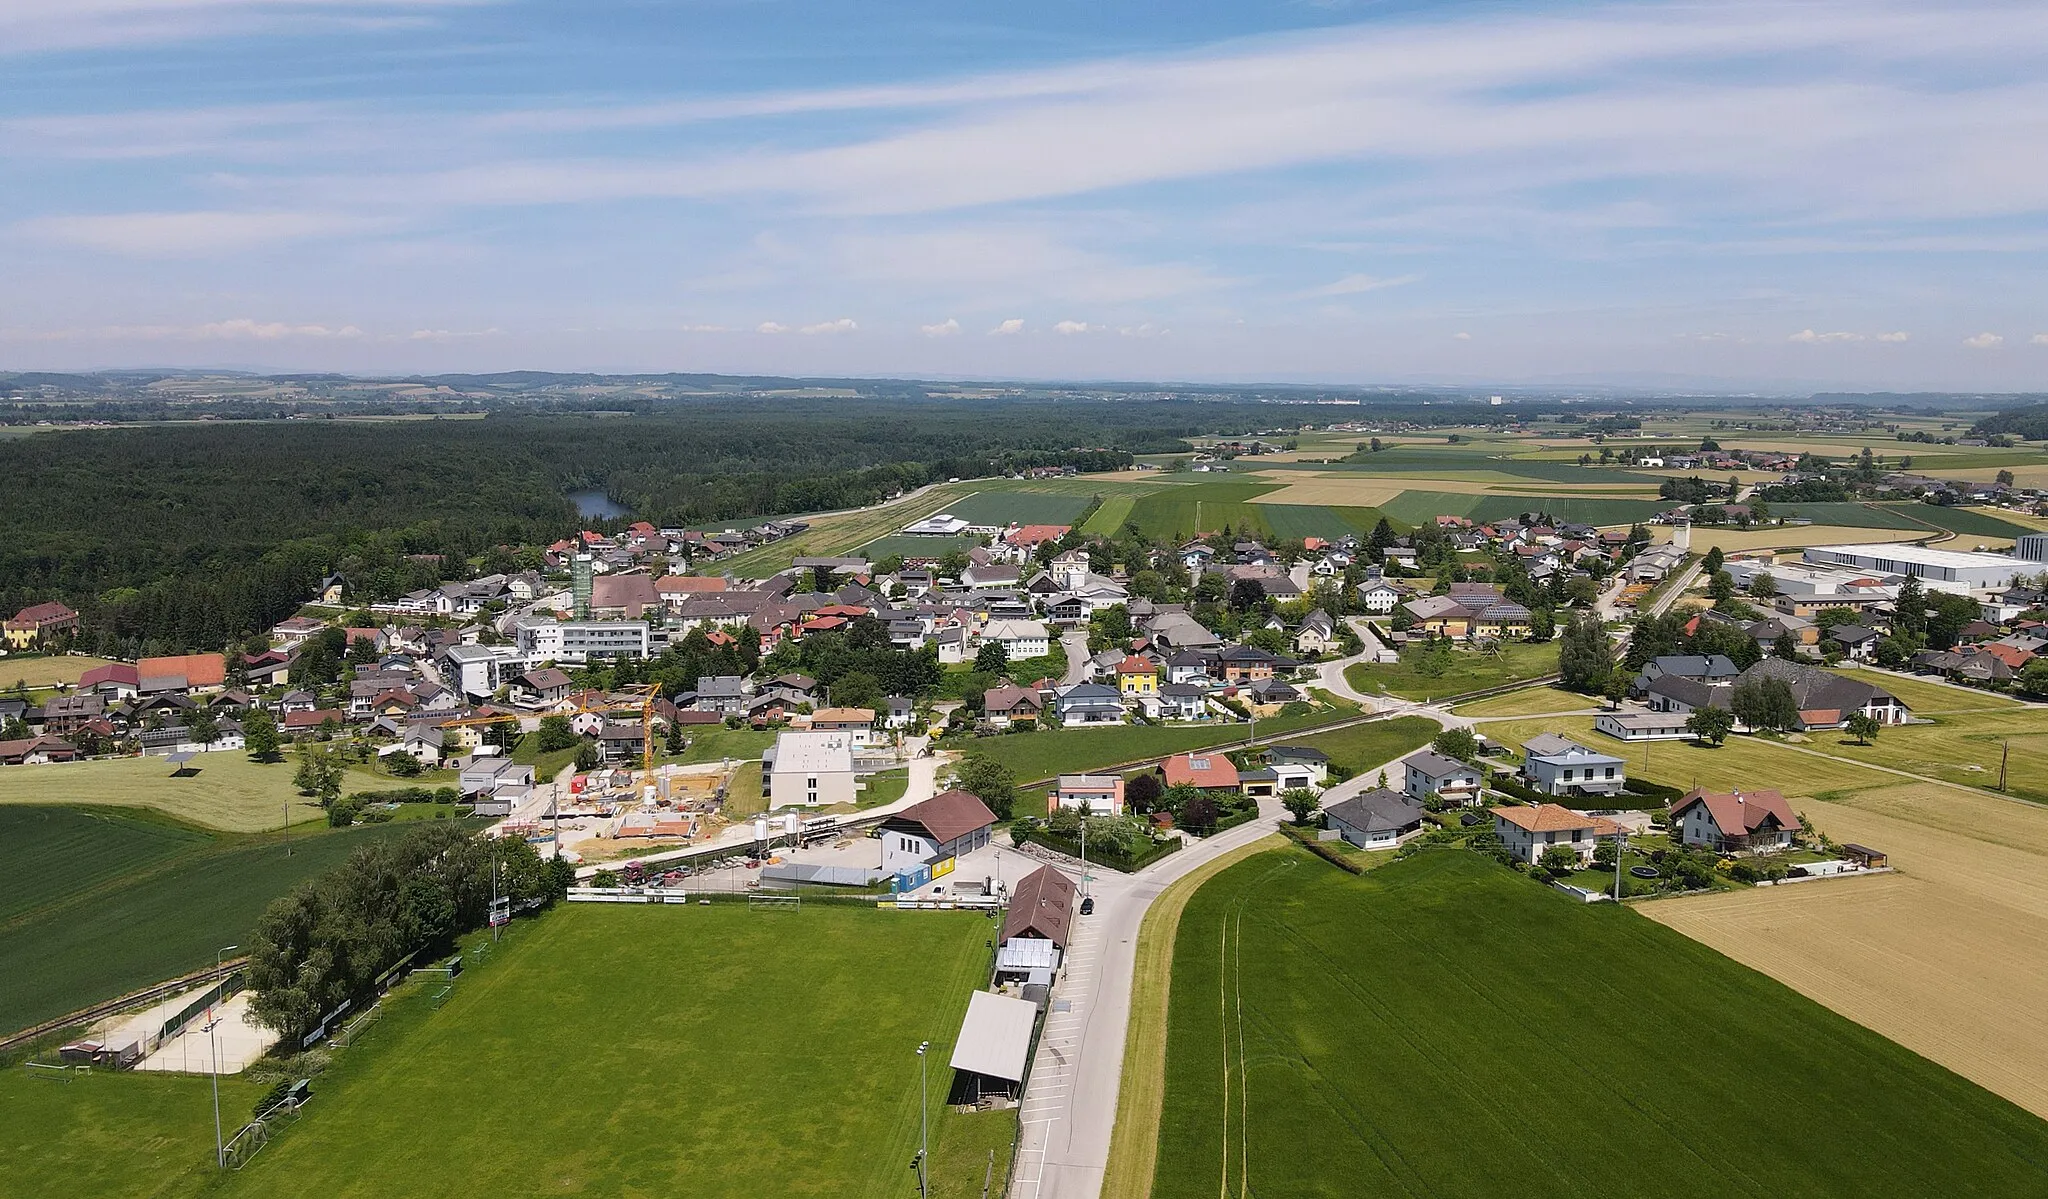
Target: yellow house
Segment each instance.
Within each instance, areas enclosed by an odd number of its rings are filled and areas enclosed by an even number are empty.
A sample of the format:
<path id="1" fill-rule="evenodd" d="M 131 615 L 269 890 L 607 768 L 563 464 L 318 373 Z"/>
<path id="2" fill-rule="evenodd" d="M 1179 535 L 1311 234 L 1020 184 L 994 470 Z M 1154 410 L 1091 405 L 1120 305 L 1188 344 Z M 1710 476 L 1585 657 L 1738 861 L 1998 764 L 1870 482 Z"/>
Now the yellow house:
<path id="1" fill-rule="evenodd" d="M 1117 667 L 1120 694 L 1127 698 L 1156 696 L 1159 682 L 1158 668 L 1149 661 L 1134 655 L 1125 658 Z"/>

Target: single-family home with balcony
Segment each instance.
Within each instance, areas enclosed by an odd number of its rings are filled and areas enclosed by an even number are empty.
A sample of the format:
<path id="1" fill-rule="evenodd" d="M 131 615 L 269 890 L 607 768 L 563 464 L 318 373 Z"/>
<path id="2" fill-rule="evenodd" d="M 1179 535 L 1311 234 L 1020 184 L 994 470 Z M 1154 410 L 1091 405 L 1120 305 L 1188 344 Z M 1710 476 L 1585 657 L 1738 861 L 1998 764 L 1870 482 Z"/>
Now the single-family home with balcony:
<path id="1" fill-rule="evenodd" d="M 1531 806 L 1512 806 L 1494 809 L 1495 830 L 1509 854 L 1524 862 L 1535 864 L 1547 850 L 1558 847 L 1570 849 L 1582 862 L 1590 858 L 1599 839 L 1617 837 L 1622 827 L 1611 820 L 1582 813 L 1554 804 L 1545 803 Z"/>
<path id="2" fill-rule="evenodd" d="M 1783 795 L 1777 790 L 1717 793 L 1695 788 L 1670 807 L 1671 820 L 1683 845 L 1707 847 L 1718 852 L 1764 852 L 1789 847 L 1794 835 L 1804 827 Z"/>
<path id="3" fill-rule="evenodd" d="M 1413 755 L 1405 761 L 1404 794 L 1421 802 L 1434 793 L 1451 802 L 1468 804 L 1477 800 L 1481 792 L 1482 778 L 1480 770 L 1476 766 L 1430 751 L 1424 751 Z"/>
<path id="4" fill-rule="evenodd" d="M 1545 794 L 1556 796 L 1613 796 L 1621 793 L 1625 780 L 1625 759 L 1602 753 L 1558 734 L 1540 733 L 1525 741 L 1521 777 L 1528 786 Z"/>
<path id="5" fill-rule="evenodd" d="M 1083 682 L 1056 691 L 1053 712 L 1058 723 L 1066 727 L 1123 723 L 1126 714 L 1122 696 L 1117 689 L 1106 685 Z"/>

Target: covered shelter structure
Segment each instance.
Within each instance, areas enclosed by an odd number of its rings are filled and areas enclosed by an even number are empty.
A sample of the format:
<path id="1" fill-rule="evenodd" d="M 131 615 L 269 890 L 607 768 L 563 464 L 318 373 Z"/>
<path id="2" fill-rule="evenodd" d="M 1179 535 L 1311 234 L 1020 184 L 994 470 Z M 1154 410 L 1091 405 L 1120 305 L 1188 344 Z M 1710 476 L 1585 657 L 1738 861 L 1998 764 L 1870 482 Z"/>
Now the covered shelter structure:
<path id="1" fill-rule="evenodd" d="M 992 1100 L 1013 1101 L 1021 1094 L 1027 1071 L 1039 1008 L 1031 1002 L 982 991 L 972 993 L 950 1063 L 955 1072 L 948 1103 L 981 1105 Z"/>

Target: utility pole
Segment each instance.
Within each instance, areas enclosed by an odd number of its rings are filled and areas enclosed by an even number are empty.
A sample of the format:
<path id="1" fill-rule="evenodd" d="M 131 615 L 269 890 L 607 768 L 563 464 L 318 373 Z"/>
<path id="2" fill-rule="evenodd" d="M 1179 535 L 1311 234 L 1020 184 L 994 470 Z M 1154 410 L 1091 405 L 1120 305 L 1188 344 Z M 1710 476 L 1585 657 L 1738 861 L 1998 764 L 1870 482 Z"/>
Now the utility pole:
<path id="1" fill-rule="evenodd" d="M 927 1160 L 928 1156 L 928 1088 L 926 1071 L 927 1053 L 931 1042 L 920 1042 L 917 1052 L 920 1068 L 920 1100 L 921 1124 L 920 1149 L 918 1155 L 919 1182 L 921 1199 L 929 1199 Z"/>
<path id="2" fill-rule="evenodd" d="M 283 813 L 283 821 L 281 826 L 287 858 L 291 856 L 292 851 L 289 842 L 289 814 L 290 800 L 285 800 L 282 805 Z"/>
<path id="3" fill-rule="evenodd" d="M 2010 745 L 2009 739 L 2002 742 L 2001 760 L 1998 789 L 2002 792 L 2006 791 L 2007 771 Z"/>
<path id="4" fill-rule="evenodd" d="M 221 1017 L 216 1013 L 211 1017 L 207 1026 L 212 1067 L 211 1073 L 213 1112 L 216 1131 L 216 1154 L 217 1168 L 225 1169 L 225 1158 L 218 1090 L 218 1080 L 220 1069 L 216 1029 Z M 219 985 L 219 967 L 226 953 L 236 950 L 238 945 L 230 945 L 217 950 L 215 986 Z"/>
<path id="5" fill-rule="evenodd" d="M 1622 897 L 1622 861 L 1625 853 L 1627 832 L 1626 828 L 1622 828 L 1617 832 L 1615 866 L 1615 882 L 1614 899 L 1618 904 Z"/>

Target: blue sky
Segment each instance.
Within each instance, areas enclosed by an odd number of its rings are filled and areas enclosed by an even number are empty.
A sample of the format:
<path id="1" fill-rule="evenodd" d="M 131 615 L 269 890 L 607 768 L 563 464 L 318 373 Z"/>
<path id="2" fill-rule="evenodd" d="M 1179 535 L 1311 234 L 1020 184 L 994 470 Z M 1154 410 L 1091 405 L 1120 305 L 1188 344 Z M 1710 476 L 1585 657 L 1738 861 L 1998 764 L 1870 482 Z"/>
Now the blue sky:
<path id="1" fill-rule="evenodd" d="M 186 365 L 391 372 L 528 368 L 1212 380 L 1524 382 L 1579 380 L 1743 387 L 2044 388 L 2048 370 L 2048 9 L 2033 5 L 1756 4 L 1068 3 L 1001 5 L 750 0 L 0 0 L 0 368 Z"/>

